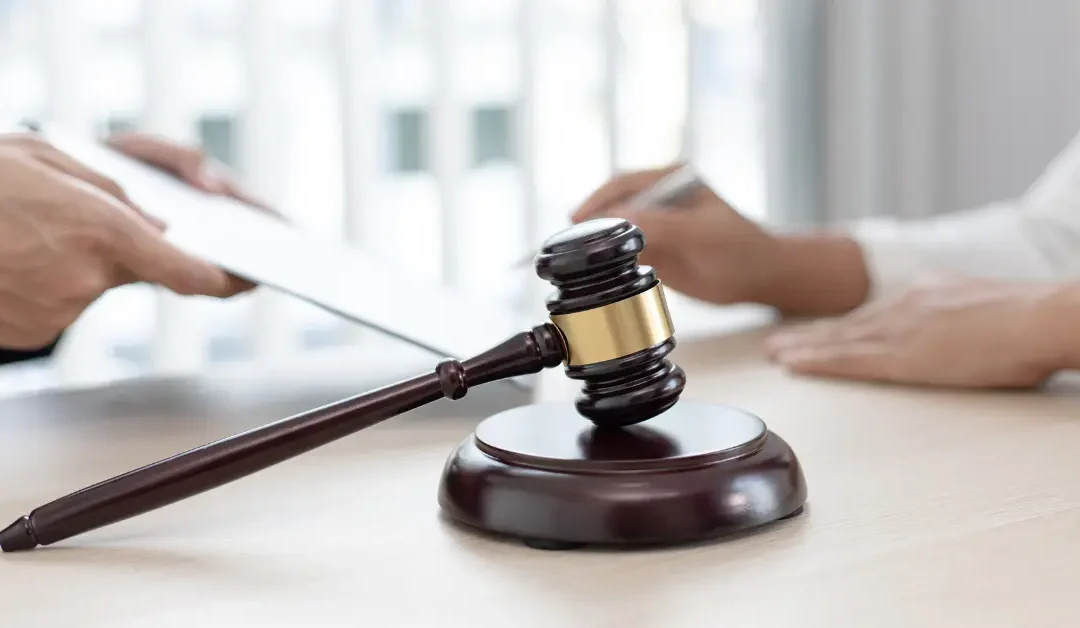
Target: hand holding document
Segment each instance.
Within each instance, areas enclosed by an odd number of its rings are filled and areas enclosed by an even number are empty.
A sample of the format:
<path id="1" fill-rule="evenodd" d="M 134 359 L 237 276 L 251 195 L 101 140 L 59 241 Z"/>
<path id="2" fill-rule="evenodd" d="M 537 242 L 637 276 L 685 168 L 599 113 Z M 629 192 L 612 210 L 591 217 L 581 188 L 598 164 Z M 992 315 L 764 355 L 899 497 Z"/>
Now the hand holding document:
<path id="1" fill-rule="evenodd" d="M 193 188 L 162 171 L 95 142 L 46 128 L 41 134 L 56 147 L 119 183 L 134 202 L 167 224 L 166 238 L 184 251 L 207 260 L 240 277 L 283 292 L 442 356 L 464 358 L 531 324 L 503 303 L 474 298 L 439 285 L 406 276 L 388 262 L 366 254 L 342 241 L 317 238 L 260 209 L 226 196 L 215 195 Z"/>

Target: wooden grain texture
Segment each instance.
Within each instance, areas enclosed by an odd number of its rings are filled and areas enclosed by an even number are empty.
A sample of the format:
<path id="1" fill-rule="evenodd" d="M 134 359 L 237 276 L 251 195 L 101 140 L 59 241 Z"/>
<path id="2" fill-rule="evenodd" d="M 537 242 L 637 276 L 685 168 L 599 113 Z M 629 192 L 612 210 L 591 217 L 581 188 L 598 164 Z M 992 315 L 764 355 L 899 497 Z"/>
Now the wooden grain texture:
<path id="1" fill-rule="evenodd" d="M 443 399 L 459 400 L 471 389 L 491 382 L 503 382 L 561 365 L 567 357 L 558 329 L 549 323 L 519 333 L 466 360 L 444 359 L 427 372 L 329 403 L 193 448 L 95 483 L 37 507 L 0 532 L 0 548 L 5 552 L 28 551 L 40 546 L 50 546 L 82 534 L 182 501 L 264 470 L 347 437 L 372 426 Z"/>
<path id="2" fill-rule="evenodd" d="M 450 449 L 485 415 L 522 399 L 508 388 L 494 388 L 456 403 L 439 403 L 196 498 L 36 552 L 0 556 L 0 618 L 5 626 L 417 626 L 614 627 L 787 626 L 843 628 L 931 626 L 1080 626 L 1080 608 L 1073 593 L 1080 574 L 1080 385 L 1066 378 L 1039 393 L 964 393 L 798 379 L 780 373 L 761 359 L 762 329 L 683 341 L 671 356 L 689 374 L 685 397 L 735 404 L 759 415 L 796 448 L 809 483 L 808 512 L 765 533 L 691 548 L 626 552 L 541 552 L 464 533 L 440 520 L 435 499 L 440 469 Z M 0 511 L 13 517 L 51 497 L 179 450 L 369 387 L 343 367 L 289 377 L 252 375 L 221 380 L 136 382 L 103 389 L 0 401 Z M 571 399 L 578 386 L 557 374 L 544 380 L 543 397 Z"/>

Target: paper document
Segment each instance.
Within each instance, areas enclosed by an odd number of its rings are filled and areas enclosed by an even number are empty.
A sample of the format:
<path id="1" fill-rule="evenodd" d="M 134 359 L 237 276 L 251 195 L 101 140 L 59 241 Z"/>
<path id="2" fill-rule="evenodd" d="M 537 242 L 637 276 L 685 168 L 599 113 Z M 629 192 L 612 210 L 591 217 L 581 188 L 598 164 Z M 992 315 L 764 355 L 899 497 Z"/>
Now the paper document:
<path id="1" fill-rule="evenodd" d="M 118 182 L 137 205 L 168 223 L 167 239 L 186 251 L 203 258 L 239 276 L 300 298 L 345 318 L 379 330 L 442 356 L 462 359 L 489 348 L 509 336 L 542 322 L 516 312 L 507 304 L 466 295 L 435 284 L 402 275 L 390 262 L 370 256 L 342 241 L 317 238 L 241 202 L 196 190 L 163 172 L 92 141 L 44 129 L 41 134 L 54 146 Z"/>

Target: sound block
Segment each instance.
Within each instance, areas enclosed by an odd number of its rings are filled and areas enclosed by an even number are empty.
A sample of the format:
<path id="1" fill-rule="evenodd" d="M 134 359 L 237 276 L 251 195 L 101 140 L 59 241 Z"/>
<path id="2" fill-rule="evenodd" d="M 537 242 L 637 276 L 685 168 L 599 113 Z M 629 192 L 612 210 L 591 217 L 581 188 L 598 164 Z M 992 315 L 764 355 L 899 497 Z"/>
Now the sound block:
<path id="1" fill-rule="evenodd" d="M 808 495 L 802 469 L 792 448 L 756 416 L 732 407 L 681 400 L 667 411 L 642 423 L 621 428 L 597 427 L 579 414 L 572 404 L 541 404 L 513 408 L 488 418 L 452 452 L 443 469 L 438 498 L 441 509 L 457 524 L 502 536 L 513 537 L 540 549 L 565 549 L 583 546 L 669 545 L 703 541 L 746 530 L 799 514 Z"/>

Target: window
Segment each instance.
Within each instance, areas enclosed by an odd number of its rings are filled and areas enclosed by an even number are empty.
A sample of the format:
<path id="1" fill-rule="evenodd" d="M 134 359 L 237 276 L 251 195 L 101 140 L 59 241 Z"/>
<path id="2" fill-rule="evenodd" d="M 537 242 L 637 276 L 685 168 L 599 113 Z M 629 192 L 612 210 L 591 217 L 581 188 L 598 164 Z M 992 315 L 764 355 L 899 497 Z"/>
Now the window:
<path id="1" fill-rule="evenodd" d="M 236 167 L 236 153 L 235 144 L 236 120 L 233 116 L 223 115 L 210 115 L 199 118 L 199 135 L 201 144 L 208 155 L 230 167 Z"/>
<path id="2" fill-rule="evenodd" d="M 477 166 L 482 166 L 492 162 L 499 162 L 513 159 L 513 113 L 511 108 L 507 106 L 483 106 L 474 110 L 472 116 L 473 140 L 473 163 Z"/>
<path id="3" fill-rule="evenodd" d="M 138 130 L 138 125 L 133 117 L 121 116 L 113 116 L 108 119 L 105 124 L 105 131 L 107 136 L 124 133 L 133 132 Z"/>
<path id="4" fill-rule="evenodd" d="M 399 173 L 413 173 L 425 171 L 428 167 L 427 144 L 427 112 L 420 109 L 401 109 L 391 113 L 390 120 L 390 162 L 392 171 Z"/>

